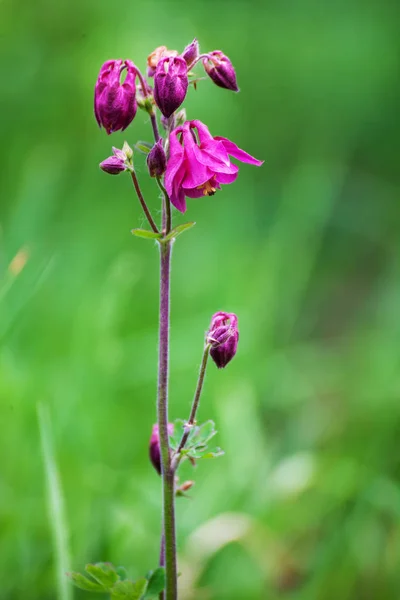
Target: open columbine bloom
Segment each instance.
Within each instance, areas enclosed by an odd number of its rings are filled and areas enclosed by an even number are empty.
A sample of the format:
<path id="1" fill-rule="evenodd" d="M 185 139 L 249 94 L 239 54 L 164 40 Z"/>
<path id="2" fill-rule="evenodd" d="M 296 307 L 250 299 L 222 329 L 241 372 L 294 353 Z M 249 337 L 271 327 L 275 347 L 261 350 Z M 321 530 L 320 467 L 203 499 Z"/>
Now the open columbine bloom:
<path id="1" fill-rule="evenodd" d="M 173 205 L 183 213 L 187 210 L 185 197 L 196 198 L 213 195 L 220 188 L 220 184 L 230 184 L 238 177 L 238 167 L 230 162 L 229 155 L 242 162 L 259 166 L 264 162 L 258 160 L 239 148 L 231 141 L 222 137 L 213 137 L 206 126 L 198 120 L 184 122 L 183 126 L 177 128 L 170 134 L 170 155 L 165 176 L 165 186 Z"/>

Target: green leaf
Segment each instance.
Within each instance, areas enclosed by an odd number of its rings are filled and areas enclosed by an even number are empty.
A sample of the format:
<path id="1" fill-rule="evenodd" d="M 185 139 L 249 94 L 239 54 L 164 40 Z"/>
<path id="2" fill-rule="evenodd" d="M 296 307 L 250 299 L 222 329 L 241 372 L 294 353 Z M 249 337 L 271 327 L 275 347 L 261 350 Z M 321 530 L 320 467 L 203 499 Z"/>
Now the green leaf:
<path id="1" fill-rule="evenodd" d="M 165 587 L 165 568 L 159 567 L 152 573 L 150 577 L 148 582 L 148 586 L 143 599 L 148 600 L 155 598 L 157 598 L 160 593 Z"/>
<path id="2" fill-rule="evenodd" d="M 215 449 L 207 451 L 191 450 L 188 454 L 191 458 L 198 459 L 209 459 L 216 458 L 225 454 L 223 450 L 219 448 L 215 448 Z"/>
<path id="3" fill-rule="evenodd" d="M 115 569 L 113 565 L 109 563 L 98 563 L 94 564 L 90 564 L 86 565 L 85 570 L 89 574 L 97 581 L 107 590 L 113 587 L 114 584 L 119 580 L 119 576 Z"/>
<path id="4" fill-rule="evenodd" d="M 163 237 L 161 233 L 157 233 L 149 230 L 139 229 L 134 229 L 130 232 L 134 235 L 141 238 L 153 239 L 154 240 L 159 240 Z"/>
<path id="5" fill-rule="evenodd" d="M 111 591 L 111 600 L 138 600 L 142 597 L 146 590 L 148 582 L 145 578 L 141 578 L 135 582 L 128 580 L 122 581 L 118 581 L 114 586 Z"/>
<path id="6" fill-rule="evenodd" d="M 182 234 L 185 231 L 193 227 L 196 223 L 194 222 L 189 222 L 177 226 L 169 232 L 169 234 L 164 238 L 163 239 L 164 242 L 175 238 Z"/>
<path id="7" fill-rule="evenodd" d="M 105 593 L 107 592 L 102 585 L 93 581 L 89 579 L 84 575 L 80 573 L 74 572 L 70 572 L 72 573 L 67 573 L 67 575 L 75 586 L 82 590 L 94 592 Z"/>
<path id="8" fill-rule="evenodd" d="M 139 141 L 135 144 L 134 148 L 143 154 L 148 155 L 153 146 L 149 143 L 145 141 Z"/>

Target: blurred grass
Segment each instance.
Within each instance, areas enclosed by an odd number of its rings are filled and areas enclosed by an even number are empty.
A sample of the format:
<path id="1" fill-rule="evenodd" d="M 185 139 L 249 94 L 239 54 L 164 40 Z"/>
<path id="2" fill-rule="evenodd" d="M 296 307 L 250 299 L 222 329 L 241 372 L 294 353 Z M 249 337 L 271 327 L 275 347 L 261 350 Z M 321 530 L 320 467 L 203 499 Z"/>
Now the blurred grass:
<path id="1" fill-rule="evenodd" d="M 149 139 L 149 125 L 141 113 L 127 132 L 109 138 L 97 128 L 92 115 L 92 89 L 101 63 L 111 57 L 130 57 L 143 68 L 147 54 L 160 43 L 180 50 L 197 35 L 203 51 L 221 47 L 236 65 L 241 94 L 230 94 L 205 82 L 187 97 L 188 116 L 206 121 L 214 135 L 226 135 L 266 163 L 261 169 L 243 166 L 236 184 L 203 201 L 190 201 L 186 220 L 196 220 L 196 228 L 178 240 L 173 256 L 171 417 L 187 416 L 201 354 L 203 334 L 215 310 L 237 311 L 240 319 L 240 352 L 224 373 L 209 369 L 200 417 L 216 419 L 226 457 L 197 467 L 192 500 L 178 502 L 182 600 L 362 599 L 397 598 L 400 587 L 399 336 L 400 269 L 399 148 L 399 10 L 395 2 L 226 2 L 129 4 L 114 10 L 105 1 L 18 3 L 6 0 L 0 6 L 1 120 L 1 191 L 0 393 L 4 427 L 0 439 L 1 600 L 52 600 L 57 597 L 57 571 L 48 512 L 36 408 L 38 400 L 49 410 L 70 535 L 71 568 L 79 569 L 88 561 L 104 560 L 127 566 L 133 576 L 140 576 L 157 563 L 159 527 L 160 485 L 147 460 L 147 445 L 155 411 L 158 266 L 157 251 L 151 244 L 131 237 L 129 230 L 144 224 L 128 181 L 100 174 L 97 164 L 124 140 Z M 153 210 L 157 211 L 157 194 L 138 158 L 138 171 Z M 194 478 L 188 465 L 184 475 Z"/>

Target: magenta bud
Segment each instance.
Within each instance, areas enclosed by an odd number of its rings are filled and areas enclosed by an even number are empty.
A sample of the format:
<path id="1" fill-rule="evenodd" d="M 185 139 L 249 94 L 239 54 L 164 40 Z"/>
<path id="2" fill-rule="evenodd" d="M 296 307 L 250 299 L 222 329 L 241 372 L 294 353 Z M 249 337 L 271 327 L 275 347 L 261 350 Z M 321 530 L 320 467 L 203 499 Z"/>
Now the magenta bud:
<path id="1" fill-rule="evenodd" d="M 128 60 L 124 61 L 120 60 L 110 60 L 102 65 L 95 87 L 94 105 L 95 117 L 100 127 L 104 127 L 108 134 L 120 130 L 124 130 L 131 123 L 135 116 L 137 111 L 136 94 L 136 85 L 135 81 L 137 72 L 136 68 L 132 62 Z M 127 71 L 125 79 L 122 84 L 120 80 L 124 70 Z"/>
<path id="2" fill-rule="evenodd" d="M 203 59 L 203 65 L 206 72 L 216 85 L 223 88 L 233 91 L 238 92 L 239 90 L 237 83 L 235 70 L 229 58 L 219 50 L 208 53 L 207 57 Z"/>
<path id="3" fill-rule="evenodd" d="M 161 474 L 161 455 L 160 444 L 158 423 L 153 426 L 149 447 L 149 454 L 150 460 L 153 466 L 158 473 Z M 169 422 L 168 427 L 168 434 L 171 436 L 174 430 L 174 424 Z"/>
<path id="4" fill-rule="evenodd" d="M 188 67 L 198 58 L 199 54 L 199 44 L 196 38 L 192 41 L 192 43 L 187 46 L 186 47 L 181 55 L 181 56 L 185 61 Z"/>
<path id="5" fill-rule="evenodd" d="M 207 332 L 206 342 L 211 345 L 210 354 L 213 360 L 218 368 L 224 368 L 236 354 L 239 336 L 237 323 L 238 321 L 237 316 L 233 313 L 218 312 L 213 315 L 209 331 Z"/>
<path id="6" fill-rule="evenodd" d="M 170 117 L 177 108 L 181 105 L 185 98 L 188 86 L 187 66 L 184 59 L 180 57 L 168 57 L 162 59 L 158 62 L 154 78 L 154 98 L 157 105 L 165 117 Z"/>
<path id="7" fill-rule="evenodd" d="M 153 177 L 161 177 L 164 173 L 166 169 L 166 165 L 167 161 L 165 152 L 163 146 L 163 140 L 160 138 L 156 144 L 153 147 L 147 157 L 147 164 L 150 176 Z"/>
<path id="8" fill-rule="evenodd" d="M 132 157 L 132 152 L 130 148 L 126 142 L 125 142 L 122 150 L 112 147 L 114 155 L 109 157 L 99 164 L 100 168 L 107 173 L 112 175 L 116 175 L 126 170 L 131 166 L 130 161 Z"/>

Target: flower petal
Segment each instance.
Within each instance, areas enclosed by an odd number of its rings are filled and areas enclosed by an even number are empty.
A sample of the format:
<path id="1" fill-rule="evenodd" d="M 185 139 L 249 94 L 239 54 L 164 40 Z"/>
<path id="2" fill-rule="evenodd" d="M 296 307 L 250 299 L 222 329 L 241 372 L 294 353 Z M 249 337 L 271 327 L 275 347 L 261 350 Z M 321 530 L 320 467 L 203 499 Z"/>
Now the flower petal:
<path id="1" fill-rule="evenodd" d="M 213 174 L 208 168 L 197 159 L 195 152 L 197 145 L 193 138 L 192 133 L 185 129 L 183 133 L 184 139 L 185 161 L 186 170 L 185 175 L 182 181 L 182 186 L 186 188 L 195 188 L 203 184 L 211 178 Z"/>
<path id="2" fill-rule="evenodd" d="M 222 142 L 228 154 L 232 156 L 238 160 L 245 163 L 252 164 L 257 166 L 261 166 L 264 161 L 260 161 L 243 150 L 241 149 L 235 144 L 226 138 L 218 136 L 217 135 L 214 139 Z"/>
<path id="3" fill-rule="evenodd" d="M 218 182 L 222 184 L 229 184 L 233 182 L 237 179 L 238 173 L 238 167 L 235 173 L 228 174 L 222 173 L 218 173 L 216 176 L 217 182 Z"/>
<path id="4" fill-rule="evenodd" d="M 170 157 L 168 161 L 165 176 L 165 186 L 167 191 L 170 196 L 174 186 L 174 180 L 178 171 L 183 163 L 184 159 L 184 150 L 177 138 L 178 133 L 182 130 L 176 130 L 171 133 L 170 138 Z"/>

